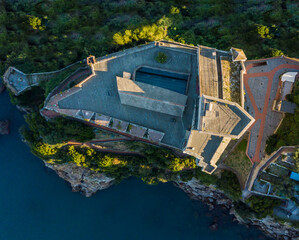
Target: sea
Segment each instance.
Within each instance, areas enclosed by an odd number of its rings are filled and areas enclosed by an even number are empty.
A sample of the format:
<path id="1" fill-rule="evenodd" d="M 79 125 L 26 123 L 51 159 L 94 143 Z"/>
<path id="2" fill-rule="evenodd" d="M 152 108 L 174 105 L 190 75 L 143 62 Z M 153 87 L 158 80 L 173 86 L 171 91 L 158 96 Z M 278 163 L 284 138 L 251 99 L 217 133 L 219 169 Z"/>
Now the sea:
<path id="1" fill-rule="evenodd" d="M 10 134 L 0 136 L 0 240 L 219 240 L 269 239 L 261 231 L 254 227 L 247 227 L 233 221 L 233 217 L 221 208 L 210 211 L 206 205 L 199 201 L 191 200 L 186 193 L 171 183 L 161 183 L 155 186 L 150 186 L 135 178 L 130 178 L 105 190 L 98 192 L 91 197 L 87 198 L 78 193 L 72 192 L 70 186 L 55 173 L 44 166 L 43 162 L 31 153 L 28 147 L 21 139 L 19 128 L 25 124 L 23 115 L 15 106 L 10 103 L 8 92 L 0 94 L 0 120 L 10 119 Z M 212 231 L 208 228 L 215 221 L 219 222 L 217 231 Z"/>

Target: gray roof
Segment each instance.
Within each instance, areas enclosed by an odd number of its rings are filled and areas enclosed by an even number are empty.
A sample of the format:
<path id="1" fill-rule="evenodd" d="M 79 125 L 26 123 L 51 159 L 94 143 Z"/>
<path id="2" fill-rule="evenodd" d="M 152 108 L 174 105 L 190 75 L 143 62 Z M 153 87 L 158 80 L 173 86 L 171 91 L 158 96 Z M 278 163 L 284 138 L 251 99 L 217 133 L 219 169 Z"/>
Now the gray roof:
<path id="1" fill-rule="evenodd" d="M 199 67 L 199 72 L 200 88 L 201 94 L 210 96 L 215 97 L 219 97 L 218 90 L 218 77 L 217 70 L 216 53 L 216 49 L 200 46 L 199 49 L 198 59 Z"/>
<path id="2" fill-rule="evenodd" d="M 245 110 L 236 103 L 221 99 L 208 96 L 203 96 L 201 102 L 202 102 L 201 109 L 199 113 L 199 130 L 205 133 L 217 136 L 224 136 L 234 138 L 239 138 L 250 126 L 254 122 L 254 118 L 248 114 Z"/>
<path id="3" fill-rule="evenodd" d="M 120 98 L 122 104 L 145 109 L 149 110 L 163 113 L 176 116 L 182 116 L 184 111 L 187 99 L 187 95 L 180 94 L 166 89 L 151 85 L 143 83 L 120 77 L 116 77 L 117 79 L 117 85 L 118 91 Z"/>
<path id="4" fill-rule="evenodd" d="M 280 111 L 288 113 L 290 113 L 294 114 L 295 111 L 297 106 L 295 103 L 286 101 L 283 100 L 281 104 L 281 106 Z"/>

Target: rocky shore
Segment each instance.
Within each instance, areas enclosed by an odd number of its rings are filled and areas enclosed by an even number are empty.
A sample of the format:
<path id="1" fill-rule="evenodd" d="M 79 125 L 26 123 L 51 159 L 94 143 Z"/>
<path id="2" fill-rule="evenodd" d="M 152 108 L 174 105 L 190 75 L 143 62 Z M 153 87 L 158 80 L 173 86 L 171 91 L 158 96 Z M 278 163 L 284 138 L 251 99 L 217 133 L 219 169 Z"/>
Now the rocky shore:
<path id="1" fill-rule="evenodd" d="M 294 240 L 298 239 L 299 231 L 285 224 L 278 223 L 274 219 L 269 217 L 262 219 L 252 219 L 244 220 L 235 212 L 233 201 L 229 198 L 221 191 L 212 186 L 206 186 L 202 184 L 197 180 L 194 179 L 187 182 L 174 182 L 175 185 L 185 191 L 192 199 L 201 201 L 208 205 L 210 210 L 212 210 L 216 207 L 223 207 L 227 213 L 235 216 L 235 221 L 250 226 L 255 226 L 261 229 L 267 236 L 280 240 Z M 56 172 L 61 178 L 70 183 L 73 191 L 75 192 L 79 192 L 88 197 L 89 197 L 96 193 L 97 191 L 106 189 L 113 185 L 114 179 L 106 176 L 105 174 L 97 173 L 85 168 L 76 166 L 74 163 L 60 164 L 50 164 L 45 161 L 45 165 Z M 214 231 L 218 229 L 218 222 L 214 221 L 210 226 L 210 230 Z"/>
<path id="2" fill-rule="evenodd" d="M 1 80 L 0 83 L 0 93 L 4 92 L 6 88 L 6 87 L 2 82 Z"/>
<path id="3" fill-rule="evenodd" d="M 0 135 L 4 135 L 9 134 L 10 130 L 9 132 L 9 120 L 2 120 L 4 121 L 0 121 Z"/>
<path id="4" fill-rule="evenodd" d="M 95 193 L 100 190 L 103 190 L 110 187 L 114 183 L 114 179 L 108 177 L 104 174 L 95 172 L 85 168 L 79 167 L 72 163 L 62 164 L 49 164 L 45 161 L 45 165 L 49 168 L 54 170 L 61 178 L 70 183 L 73 191 L 75 192 L 79 192 L 88 197 L 92 196 Z"/>
<path id="5" fill-rule="evenodd" d="M 291 227 L 286 224 L 279 223 L 272 218 L 268 217 L 263 219 L 253 219 L 243 220 L 236 212 L 234 208 L 233 201 L 226 196 L 223 192 L 211 186 L 207 187 L 208 186 L 203 185 L 197 180 L 193 180 L 186 182 L 175 182 L 175 185 L 185 191 L 191 198 L 195 200 L 199 200 L 207 204 L 211 211 L 216 206 L 220 206 L 226 208 L 229 213 L 235 216 L 235 220 L 243 224 L 250 226 L 256 226 L 262 230 L 266 235 L 275 239 L 284 240 L 295 240 L 299 239 L 299 231 L 296 229 Z M 217 228 L 217 223 L 213 223 L 210 227 L 212 230 Z"/>

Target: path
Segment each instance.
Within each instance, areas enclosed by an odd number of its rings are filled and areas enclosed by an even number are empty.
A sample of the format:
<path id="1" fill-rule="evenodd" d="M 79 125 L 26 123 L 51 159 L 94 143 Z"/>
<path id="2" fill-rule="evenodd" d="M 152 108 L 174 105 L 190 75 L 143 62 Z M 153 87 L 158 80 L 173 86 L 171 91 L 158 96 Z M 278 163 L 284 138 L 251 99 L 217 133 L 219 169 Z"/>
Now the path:
<path id="1" fill-rule="evenodd" d="M 256 178 L 260 172 L 266 168 L 270 163 L 275 161 L 282 153 L 286 153 L 293 152 L 295 151 L 297 147 L 293 146 L 286 146 L 279 148 L 276 152 L 272 153 L 272 154 L 268 159 L 264 159 L 254 166 L 250 174 L 246 183 L 245 190 L 246 190 L 250 191 Z"/>

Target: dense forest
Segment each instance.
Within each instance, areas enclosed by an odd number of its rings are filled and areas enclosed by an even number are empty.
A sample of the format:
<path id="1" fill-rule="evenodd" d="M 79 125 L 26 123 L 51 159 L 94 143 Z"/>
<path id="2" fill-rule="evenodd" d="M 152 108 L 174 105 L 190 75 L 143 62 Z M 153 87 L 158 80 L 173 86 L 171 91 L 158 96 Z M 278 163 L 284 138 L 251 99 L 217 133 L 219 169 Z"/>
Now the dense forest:
<path id="1" fill-rule="evenodd" d="M 90 54 L 100 56 L 125 48 L 150 41 L 162 39 L 171 39 L 183 43 L 209 46 L 224 50 L 228 50 L 232 46 L 244 49 L 249 59 L 274 56 L 284 54 L 290 56 L 298 56 L 298 46 L 297 48 L 299 17 L 296 1 L 288 0 L 180 0 L 119 0 L 115 1 L 107 0 L 18 0 L 5 0 L 0 2 L 0 45 L 5 47 L 0 47 L 0 70 L 1 76 L 6 68 L 12 65 L 27 73 L 48 70 L 56 70 L 76 61 L 81 60 Z"/>

